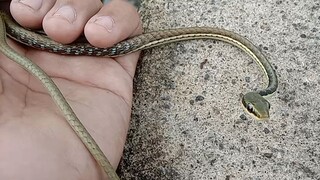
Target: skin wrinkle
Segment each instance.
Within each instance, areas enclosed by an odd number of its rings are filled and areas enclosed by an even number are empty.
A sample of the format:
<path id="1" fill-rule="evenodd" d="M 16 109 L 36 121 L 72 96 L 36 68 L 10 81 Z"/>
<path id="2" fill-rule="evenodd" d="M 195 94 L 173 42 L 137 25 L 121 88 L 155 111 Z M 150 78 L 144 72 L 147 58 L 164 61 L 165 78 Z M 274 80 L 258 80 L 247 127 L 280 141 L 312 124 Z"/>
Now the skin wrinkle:
<path id="1" fill-rule="evenodd" d="M 93 88 L 100 89 L 107 92 L 108 93 L 114 94 L 115 96 L 120 98 L 126 104 L 128 108 L 131 107 L 131 103 L 125 98 L 119 94 L 107 88 L 103 88 L 99 87 L 92 83 L 84 83 L 75 81 L 71 79 L 59 77 L 60 76 L 50 76 L 52 79 L 58 81 L 60 78 L 60 80 L 64 80 L 70 82 L 83 85 L 89 85 Z M 34 93 L 37 93 L 48 96 L 49 99 L 50 97 L 50 96 L 47 92 L 43 91 L 37 91 L 29 87 L 28 85 L 18 81 L 14 77 L 10 75 L 11 79 L 12 78 L 21 84 L 25 87 L 26 87 L 28 92 L 28 90 Z M 80 103 L 80 102 L 74 99 L 70 99 L 67 94 L 63 93 L 66 97 L 66 98 L 69 102 L 73 102 Z M 27 100 L 25 100 L 25 106 L 27 106 Z M 30 82 L 30 76 L 27 77 L 29 77 L 29 81 L 27 82 Z M 27 98 L 25 95 L 25 99 Z M 128 75 L 130 76 L 129 73 Z M 26 93 L 27 95 L 27 92 Z"/>
<path id="2" fill-rule="evenodd" d="M 0 77 L 0 96 L 4 94 L 4 92 L 3 79 L 2 81 Z M 5 71 L 4 70 L 4 69 L 1 68 L 1 70 Z"/>
<path id="3" fill-rule="evenodd" d="M 106 93 L 110 93 L 114 95 L 118 98 L 123 102 L 124 102 L 129 110 L 131 107 L 131 103 L 126 99 L 122 96 L 115 92 L 107 88 L 103 88 L 95 86 L 91 86 L 91 88 L 93 88 L 101 90 Z M 76 99 L 69 98 L 73 96 L 68 96 L 68 94 L 67 93 L 63 93 L 65 97 L 72 106 L 72 104 L 83 105 L 87 107 L 90 107 L 90 105 L 85 104 L 80 101 L 79 101 Z M 29 88 L 27 88 L 31 91 L 35 93 L 39 93 L 48 96 L 48 98 L 50 98 L 49 94 L 48 94 L 45 92 L 41 92 L 35 91 Z M 55 115 L 61 118 L 64 118 L 59 111 L 55 111 Z M 62 78 L 55 76 L 49 76 L 53 79 L 55 79 L 66 80 L 66 78 Z M 67 80 L 68 81 L 72 83 L 81 84 L 85 84 L 83 83 L 82 83 L 70 80 Z M 89 128 L 88 127 L 88 131 L 90 129 L 90 132 L 93 132 L 94 134 L 98 134 L 96 133 L 95 133 L 94 129 Z M 71 91 L 70 91 L 71 94 L 75 92 Z M 101 138 L 103 138 L 102 136 Z"/>
<path id="4" fill-rule="evenodd" d="M 83 85 L 85 86 L 88 85 L 95 88 L 106 90 L 106 89 L 101 88 L 96 86 L 95 84 L 91 83 L 89 82 L 91 81 L 85 81 L 89 83 L 83 83 L 83 81 L 77 81 L 71 78 L 61 77 L 62 76 L 49 75 L 50 78 L 56 83 L 58 81 L 63 81 L 63 80 L 69 83 L 73 83 Z M 33 51 L 28 51 L 25 53 L 25 57 L 28 57 L 29 59 L 33 59 L 32 57 L 36 55 Z M 69 95 L 64 92 L 62 90 L 62 92 L 67 100 L 69 101 L 67 102 L 73 102 L 80 103 L 77 100 L 68 98 Z M 48 94 L 45 89 L 43 92 L 39 92 L 39 93 L 47 95 L 50 99 L 51 98 L 49 94 Z M 32 92 L 36 92 L 38 91 L 34 91 Z M 58 87 L 60 86 L 58 85 L 57 85 Z M 71 96 L 69 96 L 69 97 L 73 97 Z M 30 74 L 29 77 L 30 79 Z M 73 93 L 72 91 L 71 93 Z"/>
<path id="5" fill-rule="evenodd" d="M 90 83 L 90 81 L 86 81 L 89 83 L 85 83 L 72 80 L 73 79 L 64 78 L 57 76 L 50 76 L 53 80 L 55 79 L 59 79 L 68 81 L 68 83 L 75 83 L 81 85 L 86 85 L 84 86 L 88 85 L 92 88 L 99 89 L 107 92 L 108 93 L 114 94 L 117 98 L 118 97 L 125 102 L 125 104 L 129 107 L 131 107 L 131 103 L 125 98 L 119 94 L 109 89 L 108 87 L 104 88 L 99 87 L 95 84 L 94 83 Z M 68 98 L 67 99 L 68 95 L 69 94 L 63 93 L 67 100 L 71 102 L 74 102 L 81 103 L 77 101 L 78 100 Z M 49 96 L 47 93 L 43 93 L 46 94 Z M 72 93 L 74 92 L 69 92 Z"/>
<path id="6" fill-rule="evenodd" d="M 76 9 L 75 9 L 71 7 L 75 7 L 68 4 L 60 4 L 55 10 L 52 17 L 50 18 L 55 18 L 55 16 L 58 17 L 62 18 L 66 20 L 71 24 L 75 23 L 75 22 L 77 18 L 77 13 Z M 61 15 L 61 11 L 59 14 L 58 11 L 62 9 L 60 8 L 64 8 L 67 7 L 68 5 L 71 11 L 72 9 L 74 16 L 72 21 L 71 21 L 65 17 Z"/>
<path id="7" fill-rule="evenodd" d="M 139 18 L 137 25 L 134 29 L 134 31 L 130 34 L 129 38 L 130 37 L 134 36 L 137 32 L 141 32 L 142 31 L 143 33 L 142 22 Z"/>
<path id="8" fill-rule="evenodd" d="M 14 80 L 21 85 L 22 85 L 31 91 L 35 93 L 38 93 L 44 95 L 48 94 L 45 92 L 39 91 L 33 90 L 35 89 L 29 88 L 31 87 L 27 85 L 30 83 L 30 74 L 28 77 L 28 83 L 24 83 L 18 80 L 8 72 L 3 69 L 1 69 L 9 75 L 7 76 L 9 76 Z"/>
<path id="9" fill-rule="evenodd" d="M 121 67 L 124 71 L 124 73 L 126 73 L 132 80 L 134 77 L 134 73 L 132 76 L 127 69 L 122 65 L 121 64 L 120 62 L 116 61 Z"/>
<path id="10" fill-rule="evenodd" d="M 131 105 L 132 104 L 128 101 L 130 100 L 127 100 L 122 96 L 115 92 L 109 89 L 103 89 L 106 91 L 110 93 L 115 95 L 115 96 L 120 98 L 124 103 L 125 101 L 125 103 L 130 109 Z"/>
<path id="11" fill-rule="evenodd" d="M 109 92 L 115 95 L 124 101 L 128 107 L 131 107 L 131 100 L 129 99 L 127 99 L 123 96 L 119 94 L 112 90 L 109 90 L 112 88 L 107 87 L 103 88 L 99 87 L 96 83 L 93 83 L 89 80 L 85 81 L 85 83 L 83 83 L 84 81 L 79 82 L 71 79 L 63 78 L 56 76 L 49 76 L 54 79 L 55 78 L 59 78 L 67 80 L 72 82 L 75 83 L 83 85 L 89 85 L 89 86 L 97 89 L 101 89 L 101 90 Z M 121 71 L 126 74 L 132 79 L 134 79 L 133 78 L 125 68 L 117 61 L 111 58 L 109 58 L 111 62 L 120 66 L 122 70 Z M 107 72 L 103 69 L 99 70 L 102 72 Z M 106 69 L 108 72 L 109 68 L 109 67 L 107 67 Z"/>
<path id="12" fill-rule="evenodd" d="M 26 88 L 26 91 L 24 96 L 23 107 L 21 107 L 21 112 L 18 116 L 22 117 L 23 116 L 23 112 L 29 107 L 28 104 L 28 94 L 33 93 L 40 95 L 42 95 L 46 96 L 50 99 L 51 99 L 50 95 L 47 92 L 43 91 L 38 91 L 34 89 L 30 88 L 32 87 L 30 85 L 29 87 L 30 81 L 31 76 L 29 74 L 28 79 L 28 83 L 23 83 L 14 78 L 14 76 L 10 75 L 11 74 L 3 69 L 2 70 L 8 74 L 8 76 L 18 83 Z M 64 118 L 59 111 L 55 111 L 55 115 L 61 117 L 59 118 Z M 3 95 L 5 92 L 3 89 Z M 3 83 L 2 80 L 1 83 Z M 2 88 L 4 89 L 6 88 Z"/>
<path id="13" fill-rule="evenodd" d="M 1 69 L 8 74 L 8 76 L 12 78 L 12 79 L 20 84 L 25 85 L 23 86 L 28 86 L 26 84 L 22 82 L 17 79 L 12 75 L 10 74 L 12 73 L 10 73 L 3 68 Z"/>
<path id="14" fill-rule="evenodd" d="M 131 100 L 127 99 L 123 96 L 122 96 L 119 94 L 108 88 L 104 88 L 96 87 L 97 88 L 104 90 L 113 94 L 117 96 L 118 98 L 119 96 L 121 100 L 122 99 L 128 107 L 131 107 Z M 132 78 L 127 70 L 126 72 L 126 69 L 120 64 L 118 63 L 120 62 L 115 61 L 116 63 L 120 65 L 120 66 L 126 75 L 127 74 L 132 80 L 133 78 L 133 76 Z"/>
<path id="15" fill-rule="evenodd" d="M 129 36 L 130 37 L 134 36 L 137 32 L 141 32 L 142 34 L 143 30 L 142 25 L 142 21 L 139 17 L 138 20 L 138 21 L 137 25 Z M 135 73 L 132 74 L 132 75 L 128 72 L 131 72 L 125 68 L 127 67 L 125 67 L 118 61 L 114 61 L 119 64 L 127 75 L 132 79 L 134 79 L 134 75 Z M 129 103 L 128 104 L 129 106 Z"/>
<path id="16" fill-rule="evenodd" d="M 24 108 L 28 107 L 27 106 L 27 98 L 29 90 L 30 89 L 29 86 L 27 86 L 26 85 L 26 90 L 24 98 L 24 106 L 25 104 Z M 27 84 L 29 85 L 30 83 L 30 74 L 28 77 L 28 83 Z"/>
<path id="17" fill-rule="evenodd" d="M 104 88 L 99 87 L 95 84 L 94 83 L 90 83 L 90 81 L 86 81 L 89 83 L 78 82 L 70 79 L 58 77 L 59 76 L 49 76 L 53 79 L 57 79 L 58 78 L 69 81 L 70 82 L 76 83 L 82 85 L 88 85 L 93 88 L 99 89 L 107 92 L 108 93 L 114 94 L 115 96 L 120 98 L 128 107 L 132 107 L 131 106 L 130 100 L 127 100 L 126 98 L 112 90 L 111 91 L 108 87 Z M 75 102 L 75 100 L 69 99 L 67 94 L 63 93 L 66 97 L 66 98 L 68 101 L 72 101 Z M 76 101 L 77 102 L 79 103 L 80 102 Z M 130 76 L 129 73 L 128 75 Z"/>
<path id="18" fill-rule="evenodd" d="M 104 88 L 100 87 L 96 84 L 98 83 L 91 83 L 93 82 L 89 80 L 83 81 L 78 81 L 73 78 L 61 77 L 64 75 L 59 76 L 55 75 L 48 75 L 56 82 L 60 80 L 64 80 L 68 82 L 69 83 L 73 83 L 81 85 L 88 86 L 110 92 L 118 97 L 119 97 L 125 102 L 128 107 L 131 107 L 131 100 L 129 99 L 127 99 L 119 94 L 109 89 L 109 86 Z M 119 67 L 121 67 L 121 73 L 125 73 L 126 74 L 132 79 L 133 79 L 129 72 L 127 72 L 125 68 L 117 61 L 111 58 L 110 58 L 106 61 L 111 61 L 111 63 L 118 66 Z M 31 51 L 29 51 L 26 53 L 26 57 L 33 59 L 32 57 L 33 57 L 37 54 L 35 54 Z M 108 72 L 110 70 L 108 66 L 107 68 L 99 69 L 99 72 Z M 63 94 L 68 97 L 68 96 L 69 95 L 64 92 Z M 69 100 L 72 100 L 70 99 L 66 98 Z M 100 73 L 102 74 L 104 73 Z M 74 99 L 73 101 L 75 101 Z M 58 86 L 59 88 L 59 85 Z"/>
<path id="19" fill-rule="evenodd" d="M 24 98 L 23 107 L 21 108 L 25 109 L 27 106 L 27 96 L 28 90 L 29 90 L 36 93 L 45 94 L 44 92 L 37 91 L 30 88 L 30 86 L 27 86 L 30 84 L 30 80 L 31 76 L 28 72 L 27 75 L 27 79 L 28 77 L 27 83 L 25 83 L 17 79 L 10 73 L 3 68 L 1 68 L 3 71 L 7 73 L 9 77 L 10 77 L 15 81 L 26 88 L 26 90 Z M 8 38 L 7 41 L 8 45 L 12 48 L 16 48 L 18 44 L 14 41 Z M 28 51 L 24 48 L 19 48 L 19 54 L 24 55 L 22 56 L 27 56 Z M 3 95 L 5 91 L 5 88 L 2 87 L 3 91 Z M 1 96 L 1 91 L 0 94 Z M 26 70 L 25 72 L 27 72 Z M 1 83 L 3 83 L 2 81 Z"/>
<path id="20" fill-rule="evenodd" d="M 91 135 L 95 137 L 97 141 L 98 139 L 102 141 L 103 141 L 104 137 L 103 134 L 102 134 L 94 129 L 90 128 L 91 127 L 86 127 L 88 131 L 89 131 Z M 127 102 L 123 97 L 115 93 L 114 92 L 107 89 L 97 88 L 103 90 L 103 92 L 107 93 L 111 93 L 111 94 L 115 95 L 115 97 L 119 98 L 126 104 L 127 104 L 127 108 L 129 109 L 131 108 L 131 104 L 127 103 Z M 72 103 L 73 102 L 77 102 L 75 103 L 78 107 L 80 105 L 87 107 L 91 107 L 91 105 L 86 104 L 81 101 L 74 100 L 68 99 L 68 103 L 69 101 L 71 105 Z M 126 119 L 127 115 L 126 114 L 122 114 L 122 118 L 119 119 Z M 99 113 L 105 114 L 104 111 L 99 110 Z M 126 107 L 121 107 L 121 109 L 123 109 Z M 125 139 L 124 138 L 123 145 L 125 141 Z M 120 112 L 122 112 L 121 110 Z"/>
<path id="21" fill-rule="evenodd" d="M 111 90 L 106 88 L 94 87 L 92 87 L 100 90 L 102 90 L 106 93 L 110 93 L 121 99 L 127 106 L 129 108 L 131 108 L 131 103 L 130 103 L 122 96 L 115 92 Z M 72 101 L 72 99 L 68 99 L 68 101 L 73 102 L 77 102 L 79 104 L 86 105 L 84 106 L 90 107 L 90 105 L 88 105 L 84 104 L 79 101 L 73 99 Z M 66 97 L 68 96 L 67 94 Z"/>

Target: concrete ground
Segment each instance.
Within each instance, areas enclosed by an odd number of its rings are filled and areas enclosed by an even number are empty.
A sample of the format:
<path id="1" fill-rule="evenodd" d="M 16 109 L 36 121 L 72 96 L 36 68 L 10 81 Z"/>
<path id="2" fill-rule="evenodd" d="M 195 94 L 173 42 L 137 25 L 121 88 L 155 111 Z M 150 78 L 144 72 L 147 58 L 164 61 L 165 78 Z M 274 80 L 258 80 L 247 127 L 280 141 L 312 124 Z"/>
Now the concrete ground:
<path id="1" fill-rule="evenodd" d="M 221 27 L 238 33 L 246 37 L 259 47 L 276 69 L 279 79 L 279 90 L 267 99 L 271 102 L 270 121 L 257 121 L 247 114 L 240 105 L 240 94 L 266 87 L 266 79 L 256 64 L 242 51 L 226 43 L 209 40 L 200 40 L 176 43 L 144 51 L 135 78 L 134 101 L 131 125 L 123 158 L 118 170 L 123 179 L 239 179 L 301 179 L 305 180 L 320 179 L 320 94 L 320 6 L 320 1 L 316 0 L 295 1 L 289 0 L 235 0 L 231 1 L 205 0 L 182 1 L 164 0 L 141 1 L 140 11 L 146 31 L 151 31 L 178 27 L 205 26 Z"/>

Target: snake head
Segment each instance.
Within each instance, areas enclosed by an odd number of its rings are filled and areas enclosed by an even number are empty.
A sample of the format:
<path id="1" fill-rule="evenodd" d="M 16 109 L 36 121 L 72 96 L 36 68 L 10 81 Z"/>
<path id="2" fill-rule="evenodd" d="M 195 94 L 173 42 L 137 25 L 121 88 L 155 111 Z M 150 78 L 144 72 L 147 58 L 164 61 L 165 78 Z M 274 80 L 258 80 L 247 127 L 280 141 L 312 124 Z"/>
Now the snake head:
<path id="1" fill-rule="evenodd" d="M 257 118 L 262 120 L 270 118 L 269 117 L 269 115 L 270 103 L 258 93 L 256 92 L 249 92 L 245 94 L 242 99 L 242 103 L 246 109 L 249 113 L 254 115 Z"/>

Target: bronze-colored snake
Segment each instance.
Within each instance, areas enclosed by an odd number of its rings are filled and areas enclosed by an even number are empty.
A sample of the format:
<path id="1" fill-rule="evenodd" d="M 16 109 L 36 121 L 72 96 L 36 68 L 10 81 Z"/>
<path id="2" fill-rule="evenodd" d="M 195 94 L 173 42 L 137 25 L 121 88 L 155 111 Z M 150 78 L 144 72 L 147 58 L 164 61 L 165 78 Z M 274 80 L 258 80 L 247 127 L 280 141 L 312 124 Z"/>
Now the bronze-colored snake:
<path id="1" fill-rule="evenodd" d="M 264 119 L 269 117 L 270 103 L 262 97 L 268 95 L 276 91 L 278 84 L 276 73 L 269 62 L 256 46 L 245 38 L 233 32 L 222 29 L 209 27 L 197 27 L 174 29 L 146 33 L 121 42 L 110 48 L 96 48 L 87 43 L 82 43 L 66 45 L 56 42 L 43 35 L 27 30 L 20 26 L 10 17 L 5 12 L 0 12 L 1 21 L 0 26 L 0 51 L 12 60 L 21 66 L 35 77 L 39 79 L 57 105 L 72 128 L 95 159 L 112 180 L 119 179 L 117 175 L 104 154 L 73 111 L 61 92 L 52 80 L 42 69 L 27 58 L 20 55 L 13 50 L 6 42 L 6 35 L 19 42 L 28 46 L 55 53 L 71 55 L 104 56 L 111 57 L 122 56 L 134 52 L 147 49 L 169 43 L 188 40 L 199 39 L 211 39 L 224 41 L 234 45 L 240 48 L 257 62 L 266 74 L 269 81 L 268 86 L 264 89 L 253 92 L 249 92 L 244 95 L 241 102 L 248 111 L 259 119 Z"/>

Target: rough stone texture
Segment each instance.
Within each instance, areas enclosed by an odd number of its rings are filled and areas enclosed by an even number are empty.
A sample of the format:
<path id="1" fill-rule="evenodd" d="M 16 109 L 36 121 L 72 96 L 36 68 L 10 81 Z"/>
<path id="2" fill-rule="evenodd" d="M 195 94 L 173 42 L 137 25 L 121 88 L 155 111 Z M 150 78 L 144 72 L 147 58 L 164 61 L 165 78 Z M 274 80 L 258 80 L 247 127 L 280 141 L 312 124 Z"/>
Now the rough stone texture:
<path id="1" fill-rule="evenodd" d="M 163 0 L 148 0 L 141 3 L 140 11 L 146 31 L 150 31 L 169 28 L 197 26 L 212 26 L 221 27 L 242 34 L 258 46 L 269 59 L 276 69 L 279 77 L 279 90 L 267 99 L 271 102 L 271 119 L 267 121 L 256 121 L 243 110 L 240 104 L 240 94 L 266 86 L 266 80 L 257 65 L 242 51 L 226 43 L 209 40 L 199 40 L 171 44 L 145 51 L 139 65 L 135 79 L 134 100 L 131 126 L 123 158 L 118 170 L 123 179 L 305 179 L 320 179 L 320 60 L 320 0 L 299 1 L 295 0 L 236 0 L 232 1 L 204 0 L 183 1 Z"/>

